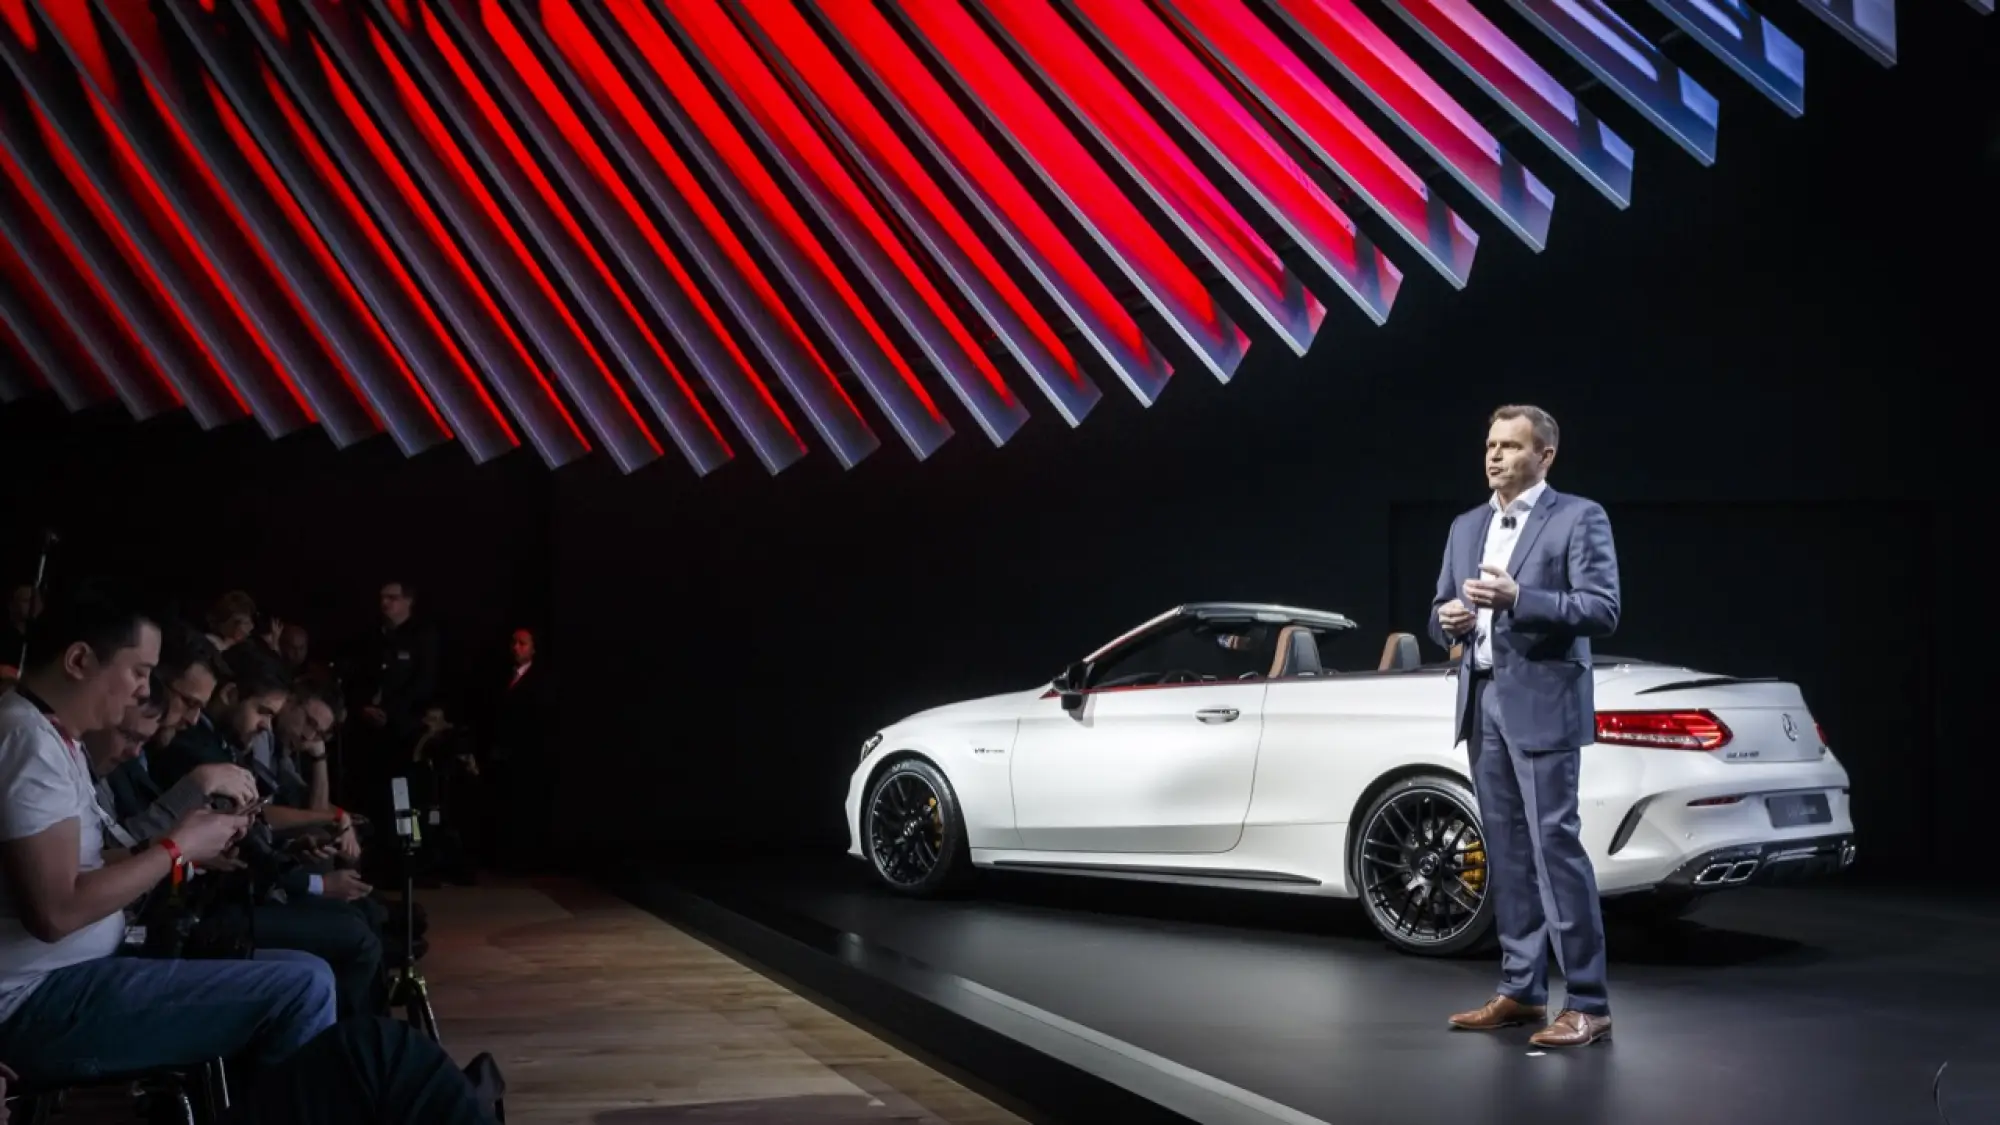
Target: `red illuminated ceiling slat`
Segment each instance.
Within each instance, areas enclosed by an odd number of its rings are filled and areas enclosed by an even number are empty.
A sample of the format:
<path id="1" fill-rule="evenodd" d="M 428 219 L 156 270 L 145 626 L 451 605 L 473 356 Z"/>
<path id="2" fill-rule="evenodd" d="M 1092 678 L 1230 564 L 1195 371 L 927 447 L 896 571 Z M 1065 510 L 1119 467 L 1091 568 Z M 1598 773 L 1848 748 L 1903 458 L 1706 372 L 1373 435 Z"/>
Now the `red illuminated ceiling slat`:
<path id="1" fill-rule="evenodd" d="M 17 252 L 25 301 L 38 294 L 59 310 L 64 326 L 49 333 L 76 344 L 76 356 L 64 363 L 65 369 L 93 373 L 111 385 L 134 418 L 144 420 L 180 406 L 180 400 L 163 376 L 153 353 L 133 338 L 132 332 L 118 315 L 114 301 L 93 273 L 89 257 L 64 229 L 64 224 L 42 199 L 21 161 L 11 158 L 11 146 L 0 146 L 0 163 L 7 173 L 0 177 L 0 236 Z M 105 245 L 101 252 L 115 264 L 118 252 Z M 99 234 L 92 224 L 86 236 Z"/>
<path id="2" fill-rule="evenodd" d="M 355 182 L 368 189 L 380 214 L 403 214 L 423 226 L 427 239 L 447 255 L 454 270 L 438 277 L 449 294 L 451 276 L 499 300 L 621 470 L 629 473 L 662 457 L 663 450 L 524 243 L 507 223 L 505 214 L 379 30 L 353 4 L 287 4 L 286 11 L 310 20 L 289 36 L 242 0 L 238 9 L 249 20 L 272 63 Z M 497 324 L 508 322 L 494 310 Z"/>
<path id="3" fill-rule="evenodd" d="M 519 447 L 513 428 L 372 225 L 347 196 L 344 207 L 325 207 L 324 194 L 345 192 L 341 178 L 293 177 L 303 192 L 297 199 L 212 75 L 191 61 L 183 39 L 173 35 L 174 59 L 144 0 L 96 0 L 118 6 L 117 25 L 158 88 L 170 95 L 185 126 L 194 134 L 235 201 L 308 306 L 299 311 L 318 320 L 379 411 L 406 410 L 429 396 L 475 462 L 483 462 Z M 269 141 L 281 145 L 285 135 L 274 132 Z M 254 64 L 254 49 L 241 60 Z M 314 206 L 310 217 L 301 203 Z M 288 146 L 277 155 L 293 155 Z"/>
<path id="4" fill-rule="evenodd" d="M 566 84 L 579 108 L 594 121 L 640 191 L 648 198 L 740 326 L 747 341 L 763 357 L 843 467 L 852 467 L 880 444 L 780 294 L 599 41 L 590 21 L 608 22 L 608 17 L 593 5 L 580 12 L 565 0 L 539 2 L 541 27 L 525 17 L 521 23 L 540 44 L 551 71 Z"/>
<path id="5" fill-rule="evenodd" d="M 17 70 L 46 117 L 41 123 L 52 150 L 66 146 L 90 183 L 115 215 L 115 224 L 149 276 L 156 299 L 176 306 L 223 374 L 232 395 L 255 417 L 268 436 L 283 436 L 311 423 L 309 407 L 282 372 L 267 340 L 252 329 L 240 304 L 219 277 L 215 262 L 197 245 L 110 106 L 103 100 L 101 75 L 77 72 L 80 64 L 109 65 L 102 51 L 82 50 L 76 58 L 64 57 L 68 42 L 45 23 L 40 26 L 41 49 L 31 57 L 17 57 Z M 141 134 L 141 142 L 157 147 L 168 141 L 163 130 Z M 134 88 L 127 99 L 145 105 L 144 91 Z M 176 174 L 174 187 L 185 182 Z"/>
<path id="6" fill-rule="evenodd" d="M 1004 444 L 1027 419 L 1026 410 L 871 199 L 716 0 L 665 0 L 664 5 L 699 51 L 711 75 L 743 118 L 748 132 L 758 140 L 894 316 L 995 444 Z M 904 373 L 908 385 L 922 392 L 913 371 Z M 904 406 L 923 405 L 935 412 L 926 395 Z M 895 345 L 877 333 L 875 341 L 887 351 Z"/>
<path id="7" fill-rule="evenodd" d="M 1024 167 L 1041 181 L 1217 379 L 1228 380 L 1248 349 L 1248 338 L 1037 92 L 957 0 L 928 0 L 892 9 L 914 32 L 914 38 L 935 55 L 942 67 L 1015 149 Z M 865 3 L 869 0 L 828 0 L 843 3 Z"/>
<path id="8" fill-rule="evenodd" d="M 1389 316 L 1402 274 L 1309 176 L 1251 112 L 1145 0 L 1062 0 L 1138 82 L 1183 125 L 1184 129 L 1291 240 L 1378 325 Z"/>
<path id="9" fill-rule="evenodd" d="M 587 453 L 590 444 L 492 305 L 466 266 L 463 279 L 438 260 L 439 249 L 417 231 L 404 239 L 395 203 L 376 197 L 383 220 L 412 264 L 407 268 L 301 111 L 257 48 L 254 28 L 237 17 L 211 18 L 185 5 L 168 7 L 209 68 L 217 110 L 245 131 L 255 133 L 266 157 L 261 174 L 282 177 L 296 203 L 292 213 L 315 229 L 310 242 L 330 273 L 339 274 L 331 258 L 337 253 L 382 320 L 393 326 L 417 362 L 446 368 L 482 399 L 485 409 L 496 413 L 478 373 L 482 368 L 547 465 L 558 467 Z M 360 162 L 359 191 L 401 167 L 392 159 Z M 433 298 L 460 330 L 456 340 L 432 306 Z M 439 232 L 441 244 L 455 255 L 449 236 Z"/>
<path id="10" fill-rule="evenodd" d="M 336 171 L 311 168 L 309 152 L 318 145 L 308 130 L 294 134 L 282 118 L 287 101 L 260 86 L 258 53 L 238 36 L 230 59 L 217 67 L 212 49 L 199 88 L 183 82 L 176 108 L 211 154 L 216 170 L 343 353 L 350 370 L 362 374 L 369 398 L 384 410 L 405 410 L 412 392 L 427 391 L 477 464 L 519 448 L 519 438 L 480 380 Z M 167 89 L 173 65 L 164 55 L 162 36 L 135 13 L 121 17 L 121 30 L 139 46 L 151 38 L 153 48 L 137 52 Z M 182 5 L 178 14 L 200 40 L 221 33 L 219 22 Z M 229 80 L 239 96 L 245 86 L 256 92 L 244 102 L 255 124 L 247 123 L 217 85 L 218 76 Z M 147 0 L 116 0 L 120 5 L 143 6 Z M 385 402 L 378 388 L 386 386 L 394 397 Z"/>
<path id="11" fill-rule="evenodd" d="M 1152 404 L 1171 376 L 1171 367 L 1143 335 L 1136 322 L 937 81 L 872 4 L 842 0 L 809 0 L 854 64 L 984 218 L 1103 359 L 1143 403 Z M 1096 400 L 1095 386 L 1080 383 L 1073 389 L 1053 380 L 1044 390 L 1063 397 L 1059 407 L 1074 425 Z"/>
<path id="12" fill-rule="evenodd" d="M 15 335 L 16 317 L 22 315 L 14 310 L 12 295 L 0 289 L 0 404 L 12 404 L 39 392 L 49 385 L 49 376 L 45 373 L 50 362 L 44 353 L 34 352 Z M 66 409 L 79 409 L 65 402 Z"/>
<path id="13" fill-rule="evenodd" d="M 7 106 L 3 131 L 7 148 L 34 183 L 34 194 L 61 216 L 62 230 L 88 260 L 91 275 L 108 296 L 117 313 L 138 338 L 199 425 L 210 429 L 248 417 L 250 410 L 196 324 L 194 314 L 212 320 L 213 314 L 199 303 L 199 291 L 170 289 L 136 239 L 143 236 L 156 247 L 137 207 L 119 189 L 115 159 L 92 121 L 74 136 L 81 147 L 73 151 L 40 104 L 26 97 L 27 83 L 0 82 L 0 99 Z M 0 50 L 18 77 L 37 78 L 40 73 L 21 42 L 10 34 L 0 37 Z M 27 18 L 17 0 L 0 0 L 0 10 Z M 138 223 L 136 236 L 121 219 L 127 213 Z M 112 195 L 100 189 L 99 181 L 111 185 Z"/>
<path id="14" fill-rule="evenodd" d="M 844 467 L 851 468 L 881 445 L 795 308 L 799 298 L 779 290 L 721 208 L 726 205 L 772 259 L 779 277 L 796 281 L 801 267 L 787 244 L 770 236 L 768 222 L 722 168 L 717 146 L 742 143 L 732 132 L 712 137 L 694 126 L 695 115 L 720 112 L 711 99 L 685 103 L 666 85 L 669 73 L 693 83 L 702 100 L 709 97 L 678 58 L 678 50 L 642 2 L 630 2 L 572 8 L 588 27 L 575 27 L 551 16 L 548 29 L 566 70 L 572 73 L 631 171 L 705 267 L 734 314 Z M 660 126 L 672 132 L 688 155 L 686 162 Z M 708 173 L 713 189 L 701 184 L 690 164 Z M 809 299 L 804 316 L 818 318 Z M 664 71 L 652 59 L 675 62 Z"/>
<path id="15" fill-rule="evenodd" d="M 1622 210 L 1630 205 L 1635 155 L 1631 147 L 1535 60 L 1474 7 L 1469 0 L 1399 0 L 1388 8 L 1520 123 L 1549 145 L 1567 164 Z"/>
<path id="16" fill-rule="evenodd" d="M 122 46 L 99 25 L 94 8 L 88 3 L 35 0 L 37 10 L 84 80 L 87 100 L 118 157 L 126 188 L 144 210 L 161 245 L 178 265 L 183 283 L 194 278 L 205 284 L 217 309 L 256 357 L 230 371 L 266 432 L 277 437 L 320 419 L 314 405 L 349 394 L 313 320 L 299 315 L 295 296 L 273 270 L 240 213 L 222 195 L 212 170 L 158 100 L 158 92 L 133 66 Z M 327 429 L 340 442 L 356 436 L 337 421 Z M 405 446 L 411 452 L 449 436 L 433 430 L 428 441 Z"/>
<path id="17" fill-rule="evenodd" d="M 1101 396 L 1061 339 L 853 79 L 789 0 L 765 0 L 747 5 L 731 0 L 746 30 L 867 180 L 873 189 L 944 272 L 957 294 L 974 310 L 1073 426 Z M 978 418 L 985 418 L 978 400 L 954 381 L 954 388 Z"/>
<path id="18" fill-rule="evenodd" d="M 455 125 L 466 153 L 483 169 L 509 208 L 509 217 L 545 255 L 605 344 L 648 401 L 681 452 L 699 474 L 707 474 L 732 459 L 729 444 L 646 323 L 615 274 L 577 224 L 566 203 L 534 159 L 510 120 L 432 7 L 415 5 L 404 11 L 409 21 L 398 18 L 399 3 L 377 3 L 383 30 L 396 41 L 415 75 L 429 89 L 436 110 Z"/>
<path id="19" fill-rule="evenodd" d="M 500 101 L 505 104 L 575 202 L 579 217 L 591 223 L 607 252 L 622 265 L 636 295 L 647 304 L 769 472 L 777 473 L 806 455 L 807 447 L 768 391 L 753 364 L 709 302 L 673 247 L 669 246 L 560 89 L 514 19 L 493 0 L 445 0 L 436 10 L 455 28 L 467 56 Z"/>
<path id="20" fill-rule="evenodd" d="M 9 332 L 29 366 L 13 371 L 0 372 L 0 389 L 8 400 L 30 393 L 39 384 L 53 390 L 66 410 L 83 411 L 109 400 L 113 391 L 103 372 L 77 344 L 65 321 L 8 239 L 0 238 L 0 322 Z"/>
<path id="21" fill-rule="evenodd" d="M 669 127 L 791 289 L 790 300 L 800 301 L 880 405 L 885 391 L 896 395 L 900 385 L 877 370 L 876 345 L 850 310 L 847 298 L 855 297 L 817 240 L 644 0 L 614 0 L 605 6 L 617 26 L 604 28 L 603 41 L 623 55 L 629 79 L 645 94 L 653 110 Z M 898 433 L 920 458 L 928 456 L 944 439 L 928 423 L 913 431 L 894 412 L 885 410 Z M 798 322 L 788 317 L 783 323 L 794 332 Z"/>
<path id="22" fill-rule="evenodd" d="M 1404 163 L 1242 0 L 1161 0 L 1162 11 L 1268 110 L 1430 264 L 1460 289 L 1468 280 L 1478 243 L 1478 235 Z"/>
<path id="23" fill-rule="evenodd" d="M 256 263 L 288 283 L 277 292 L 333 362 L 327 365 L 345 381 L 337 390 L 306 380 L 305 386 L 335 442 L 341 446 L 387 429 L 406 453 L 426 449 L 452 431 L 477 463 L 505 453 L 518 444 L 475 377 L 442 371 L 440 357 L 398 319 L 389 320 L 394 342 L 325 241 L 344 233 L 325 216 L 307 216 L 239 117 L 170 26 L 160 25 L 148 0 L 96 0 L 108 18 L 109 30 L 131 54 L 145 83 L 156 95 L 162 120 L 170 123 L 205 171 L 210 200 L 223 202 L 236 223 L 210 226 L 210 238 L 227 238 L 239 232 L 243 243 L 261 252 Z M 368 259 L 346 256 L 364 286 L 369 284 Z"/>
<path id="24" fill-rule="evenodd" d="M 1001 36 L 1005 37 L 1105 148 L 1107 153 L 1190 241 L 1210 265 L 1291 349 L 1302 355 L 1308 349 L 1325 313 L 1320 301 L 1303 286 L 1277 253 L 1202 174 L 1047 0 L 974 0 Z"/>
<path id="25" fill-rule="evenodd" d="M 859 235 L 841 217 L 858 223 L 851 200 L 828 200 L 829 187 L 817 177 L 830 174 L 815 158 L 833 159 L 720 7 L 706 1 L 659 3 L 664 25 L 678 32 L 687 56 L 715 82 L 721 100 L 734 106 L 748 135 L 756 139 L 859 263 L 862 272 L 908 326 L 912 310 L 883 291 L 895 292 L 895 281 L 867 255 L 871 246 L 888 255 L 902 249 L 891 234 Z M 762 211 L 782 231 L 793 256 L 811 271 L 789 271 L 791 280 L 813 308 L 877 404 L 919 458 L 929 457 L 953 431 L 872 311 L 769 177 L 738 164 L 733 169 L 752 191 Z M 703 131 L 738 138 L 736 127 L 719 108 Z M 916 332 L 928 355 L 956 359 Z M 950 363 L 941 369 L 948 379 L 959 377 L 960 364 Z"/>
<path id="26" fill-rule="evenodd" d="M 1553 194 L 1417 64 L 1348 0 L 1264 0 L 1299 38 L 1346 78 L 1521 239 L 1537 252 L 1545 247 L 1554 200 Z"/>

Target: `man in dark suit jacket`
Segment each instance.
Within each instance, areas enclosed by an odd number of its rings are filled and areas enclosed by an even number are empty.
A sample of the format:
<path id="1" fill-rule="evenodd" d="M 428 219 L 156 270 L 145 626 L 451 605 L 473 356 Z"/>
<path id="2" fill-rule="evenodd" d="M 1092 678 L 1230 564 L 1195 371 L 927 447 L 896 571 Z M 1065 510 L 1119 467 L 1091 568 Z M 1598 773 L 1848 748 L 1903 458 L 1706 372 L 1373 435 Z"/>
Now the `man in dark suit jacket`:
<path id="1" fill-rule="evenodd" d="M 484 784 L 489 818 L 484 834 L 489 861 L 508 873 L 524 873 L 545 857 L 550 843 L 550 767 L 545 751 L 547 712 L 546 671 L 539 667 L 537 639 L 531 629 L 515 629 L 510 640 L 511 667 L 505 684 L 494 701 L 487 743 Z"/>
<path id="2" fill-rule="evenodd" d="M 1499 993 L 1481 1008 L 1451 1017 L 1454 1028 L 1484 1030 L 1543 1020 L 1546 1012 L 1548 950 L 1553 937 L 1567 992 L 1565 1008 L 1530 1040 L 1543 1047 L 1586 1045 L 1611 1034 L 1602 918 L 1591 861 L 1580 839 L 1578 796 L 1581 747 L 1595 740 L 1591 638 L 1611 635 L 1621 616 L 1618 564 L 1608 516 L 1598 503 L 1550 489 L 1544 480 L 1556 454 L 1559 429 L 1547 412 L 1532 406 L 1506 406 L 1493 413 L 1485 451 L 1489 501 L 1459 516 L 1451 527 L 1430 620 L 1432 639 L 1459 648 L 1457 728 L 1468 748 L 1487 856 L 1487 888 L 1502 949 Z"/>

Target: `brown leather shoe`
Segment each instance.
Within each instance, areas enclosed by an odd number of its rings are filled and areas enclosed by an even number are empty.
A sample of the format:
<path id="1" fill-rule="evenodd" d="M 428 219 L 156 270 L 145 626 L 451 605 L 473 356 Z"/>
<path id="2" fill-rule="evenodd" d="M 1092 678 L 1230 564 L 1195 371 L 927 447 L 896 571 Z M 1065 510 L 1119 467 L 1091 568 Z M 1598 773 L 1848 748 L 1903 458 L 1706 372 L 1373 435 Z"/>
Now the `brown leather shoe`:
<path id="1" fill-rule="evenodd" d="M 1546 1017 L 1546 1006 L 1524 1004 L 1506 995 L 1496 995 L 1479 1009 L 1450 1016 L 1451 1027 L 1466 1030 L 1491 1030 L 1541 1021 Z"/>
<path id="2" fill-rule="evenodd" d="M 1536 1046 L 1555 1048 L 1589 1045 L 1610 1037 L 1612 1030 L 1611 1017 L 1592 1015 L 1565 1008 L 1549 1026 L 1531 1036 L 1530 1043 Z"/>

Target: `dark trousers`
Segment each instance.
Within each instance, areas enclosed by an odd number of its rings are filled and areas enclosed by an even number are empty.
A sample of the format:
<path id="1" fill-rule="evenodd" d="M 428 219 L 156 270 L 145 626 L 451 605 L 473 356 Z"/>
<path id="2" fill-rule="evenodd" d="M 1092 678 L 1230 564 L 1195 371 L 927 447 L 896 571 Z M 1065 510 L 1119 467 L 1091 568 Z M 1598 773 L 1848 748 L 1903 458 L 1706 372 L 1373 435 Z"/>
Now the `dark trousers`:
<path id="1" fill-rule="evenodd" d="M 334 973 L 338 1019 L 377 1015 L 385 1010 L 382 980 L 383 945 L 378 930 L 355 904 L 310 896 L 296 896 L 286 903 L 257 906 L 253 921 L 255 942 L 258 948 L 292 950 L 314 954 L 326 962 Z"/>
<path id="2" fill-rule="evenodd" d="M 1530 1005 L 1548 1002 L 1548 955 L 1552 941 L 1566 985 L 1566 1007 L 1594 1015 L 1608 1015 L 1607 967 L 1601 910 L 1591 861 L 1581 841 L 1578 796 L 1581 757 L 1579 748 L 1526 748 L 1506 738 L 1492 677 L 1480 673 L 1473 678 L 1467 709 L 1470 728 L 1467 740 L 1473 782 L 1485 835 L 1489 895 L 1494 897 L 1496 926 L 1502 950 L 1501 993 Z"/>
<path id="3" fill-rule="evenodd" d="M 262 1076 L 224 1119 L 226 1125 L 358 1125 L 365 1123 L 423 1123 L 427 1125 L 489 1125 L 497 1120 L 463 1073 L 434 1041 L 404 1024 L 380 1018 L 341 1021 L 298 1049 L 286 1062 Z"/>

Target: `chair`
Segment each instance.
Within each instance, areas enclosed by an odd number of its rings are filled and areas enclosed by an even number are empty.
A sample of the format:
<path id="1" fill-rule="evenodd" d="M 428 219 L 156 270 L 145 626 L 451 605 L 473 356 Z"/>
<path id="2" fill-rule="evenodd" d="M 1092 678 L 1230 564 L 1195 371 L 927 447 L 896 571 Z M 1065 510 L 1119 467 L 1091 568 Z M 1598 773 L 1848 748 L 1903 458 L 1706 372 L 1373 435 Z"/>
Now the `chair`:
<path id="1" fill-rule="evenodd" d="M 21 1084 L 13 1101 L 11 1121 L 19 1125 L 48 1125 L 61 1111 L 65 1095 L 72 1090 L 138 1085 L 156 1087 L 158 1093 L 179 1104 L 180 1112 L 174 1118 L 196 1125 L 216 1125 L 231 1105 L 225 1062 L 219 1057 L 192 1066 L 170 1067 L 116 1074 L 106 1074 L 46 1085 L 29 1080 Z"/>

